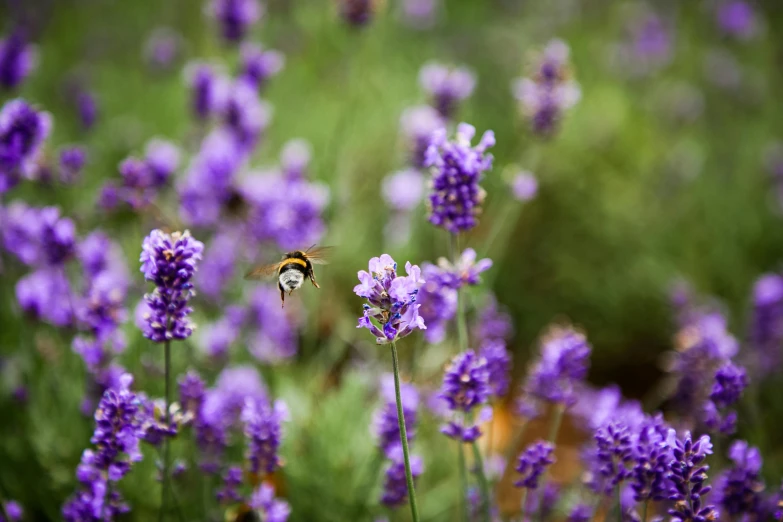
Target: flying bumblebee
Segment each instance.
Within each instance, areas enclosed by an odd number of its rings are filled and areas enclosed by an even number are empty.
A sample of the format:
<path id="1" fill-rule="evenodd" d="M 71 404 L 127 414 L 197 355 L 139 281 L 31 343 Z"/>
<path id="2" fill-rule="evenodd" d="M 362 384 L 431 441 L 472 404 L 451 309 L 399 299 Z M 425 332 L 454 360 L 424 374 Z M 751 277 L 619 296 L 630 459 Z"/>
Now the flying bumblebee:
<path id="1" fill-rule="evenodd" d="M 332 248 L 326 246 L 318 247 L 314 245 L 305 251 L 299 250 L 285 253 L 280 261 L 276 263 L 255 267 L 246 274 L 245 279 L 261 279 L 277 272 L 278 284 L 281 294 L 281 301 L 283 307 L 286 291 L 290 296 L 293 291 L 300 288 L 304 282 L 305 278 L 309 279 L 316 288 L 321 288 L 316 281 L 313 269 L 313 264 L 328 264 L 326 259 Z"/>

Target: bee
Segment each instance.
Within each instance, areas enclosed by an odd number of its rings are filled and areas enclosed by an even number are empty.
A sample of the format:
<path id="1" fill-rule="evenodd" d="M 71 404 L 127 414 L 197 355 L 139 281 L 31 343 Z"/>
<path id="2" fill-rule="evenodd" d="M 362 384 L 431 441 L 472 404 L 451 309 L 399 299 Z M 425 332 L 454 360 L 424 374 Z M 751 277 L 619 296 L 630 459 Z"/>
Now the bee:
<path id="1" fill-rule="evenodd" d="M 313 264 L 328 264 L 326 259 L 332 248 L 326 246 L 318 247 L 314 245 L 304 251 L 299 250 L 285 253 L 280 261 L 276 263 L 255 267 L 246 274 L 245 279 L 261 279 L 276 273 L 278 278 L 278 284 L 281 294 L 281 306 L 284 306 L 285 294 L 291 295 L 293 291 L 299 289 L 307 277 L 316 288 L 321 288 L 316 281 L 313 269 Z"/>

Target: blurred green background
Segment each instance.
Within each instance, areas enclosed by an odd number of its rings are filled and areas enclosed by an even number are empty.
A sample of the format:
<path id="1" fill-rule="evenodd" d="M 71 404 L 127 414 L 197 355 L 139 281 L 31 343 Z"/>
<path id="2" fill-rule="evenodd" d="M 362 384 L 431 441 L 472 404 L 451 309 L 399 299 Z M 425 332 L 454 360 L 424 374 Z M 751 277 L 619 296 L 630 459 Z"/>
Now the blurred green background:
<path id="1" fill-rule="evenodd" d="M 484 281 L 514 318 L 515 375 L 519 378 L 538 335 L 549 322 L 564 317 L 585 328 L 594 347 L 590 379 L 594 383 L 618 382 L 627 396 L 643 397 L 659 379 L 659 355 L 670 347 L 674 328 L 668 298 L 671 283 L 682 278 L 726 303 L 734 334 L 744 338 L 751 285 L 758 274 L 778 269 L 783 255 L 783 231 L 775 189 L 764 163 L 764 151 L 783 134 L 783 30 L 783 4 L 774 0 L 755 2 L 763 31 L 748 42 L 724 37 L 716 25 L 711 2 L 664 1 L 646 4 L 672 26 L 672 62 L 651 73 L 632 78 L 612 57 L 612 48 L 629 37 L 628 12 L 639 3 L 600 0 L 512 1 L 445 1 L 434 27 L 417 31 L 401 22 L 397 3 L 388 0 L 368 26 L 358 31 L 339 21 L 334 3 L 323 0 L 269 0 L 265 17 L 249 38 L 286 54 L 285 70 L 270 81 L 264 97 L 274 105 L 274 119 L 252 165 L 272 165 L 287 140 L 302 137 L 313 145 L 312 178 L 328 183 L 332 191 L 326 243 L 338 245 L 335 262 L 320 273 L 321 293 L 305 288 L 298 297 L 309 311 L 296 364 L 263 370 L 275 393 L 289 400 L 295 419 L 287 433 L 287 479 L 294 520 L 351 520 L 358 487 L 326 496 L 323 481 L 341 481 L 363 466 L 371 470 L 372 446 L 367 429 L 372 401 L 363 372 L 350 370 L 341 385 L 320 396 L 323 377 L 342 358 L 349 344 L 376 368 L 388 371 L 390 361 L 378 354 L 366 332 L 353 329 L 362 305 L 352 292 L 356 273 L 371 257 L 388 250 L 399 262 L 433 260 L 448 253 L 446 234 L 428 224 L 422 207 L 409 244 L 389 250 L 382 231 L 389 216 L 379 193 L 382 177 L 403 167 L 405 152 L 399 136 L 399 116 L 406 107 L 426 101 L 416 78 L 421 64 L 432 59 L 471 67 L 479 79 L 474 95 L 461 106 L 457 120 L 496 131 L 495 166 L 483 183 L 488 193 L 483 222 L 462 241 L 496 262 Z M 189 59 L 237 60 L 235 51 L 221 43 L 199 0 L 53 1 L 16 2 L 34 21 L 33 39 L 39 47 L 39 66 L 17 94 L 0 94 L 0 102 L 19 95 L 53 113 L 56 124 L 47 151 L 72 142 L 87 145 L 90 159 L 82 184 L 52 188 L 24 184 L 9 196 L 36 204 L 57 204 L 77 219 L 80 235 L 100 224 L 122 243 L 132 275 L 136 273 L 141 240 L 151 227 L 149 220 L 120 216 L 107 221 L 93 212 L 98 189 L 107 178 L 118 178 L 117 165 L 127 155 L 140 152 L 149 137 L 162 136 L 193 150 L 192 127 L 181 66 Z M 60 503 L 73 491 L 73 471 L 93 425 L 78 413 L 85 372 L 62 331 L 21 321 L 12 292 L 21 272 L 12 267 L 2 274 L 0 309 L 0 355 L 27 354 L 13 372 L 5 370 L 0 409 L 0 485 L 25 504 L 31 521 L 58 517 Z M 529 54 L 555 36 L 569 43 L 583 100 L 565 116 L 560 133 L 546 142 L 529 133 L 510 90 L 512 80 L 526 72 Z M 437 498 L 448 498 L 451 457 L 424 449 L 440 442 L 424 421 L 420 453 L 430 456 L 422 482 L 424 518 L 444 520 Z M 152 30 L 165 25 L 183 35 L 183 59 L 169 72 L 151 71 L 144 61 L 144 45 Z M 147 458 L 128 479 L 128 496 L 139 521 L 153 516 L 157 494 L 149 495 L 153 462 Z M 89 133 L 82 132 L 65 88 L 74 78 L 97 96 L 100 119 Z M 507 176 L 514 165 L 534 171 L 541 185 L 536 199 L 523 205 L 510 199 Z M 718 51 L 735 58 L 740 80 L 728 88 L 710 80 L 709 56 Z M 130 322 L 126 326 L 130 343 L 122 362 L 137 374 L 144 355 L 160 360 Z M 20 409 L 7 395 L 20 380 L 30 387 L 30 404 Z M 141 375 L 136 385 L 152 394 L 163 390 L 151 375 Z M 182 371 L 197 356 L 190 347 L 174 355 Z M 12 28 L 10 3 L 0 10 L 4 34 Z M 508 241 L 486 245 L 497 227 L 506 227 Z M 208 322 L 212 317 L 195 300 L 197 322 Z M 427 358 L 430 370 L 443 364 L 438 351 Z M 177 213 L 172 193 L 162 207 Z M 138 273 L 137 298 L 145 291 Z"/>

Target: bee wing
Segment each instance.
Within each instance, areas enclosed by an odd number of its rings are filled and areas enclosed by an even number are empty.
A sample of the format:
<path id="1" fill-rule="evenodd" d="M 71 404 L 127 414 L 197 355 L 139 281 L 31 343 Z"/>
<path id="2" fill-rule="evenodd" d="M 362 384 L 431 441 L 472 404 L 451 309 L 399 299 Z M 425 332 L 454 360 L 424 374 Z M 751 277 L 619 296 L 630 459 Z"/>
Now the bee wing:
<path id="1" fill-rule="evenodd" d="M 330 246 L 323 246 L 317 247 L 314 245 L 305 252 L 305 256 L 314 264 L 319 264 L 321 265 L 328 264 L 328 258 L 331 254 L 334 247 Z"/>
<path id="2" fill-rule="evenodd" d="M 246 273 L 245 279 L 262 279 L 267 277 L 275 273 L 278 269 L 280 265 L 280 261 L 272 264 L 262 265 L 255 267 Z"/>

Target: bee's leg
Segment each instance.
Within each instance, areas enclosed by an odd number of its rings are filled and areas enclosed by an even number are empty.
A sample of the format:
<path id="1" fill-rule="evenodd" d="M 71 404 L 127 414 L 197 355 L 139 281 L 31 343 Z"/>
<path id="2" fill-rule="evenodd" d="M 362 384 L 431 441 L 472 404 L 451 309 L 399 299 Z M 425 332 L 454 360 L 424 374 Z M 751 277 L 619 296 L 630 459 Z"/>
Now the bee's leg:
<path id="1" fill-rule="evenodd" d="M 281 295 L 281 308 L 285 307 L 284 306 L 285 294 L 285 292 L 281 285 L 280 289 Z"/>
<path id="2" fill-rule="evenodd" d="M 315 287 L 320 289 L 320 287 L 316 281 L 315 279 L 314 272 L 312 271 L 309 272 L 309 277 L 312 283 Z"/>

